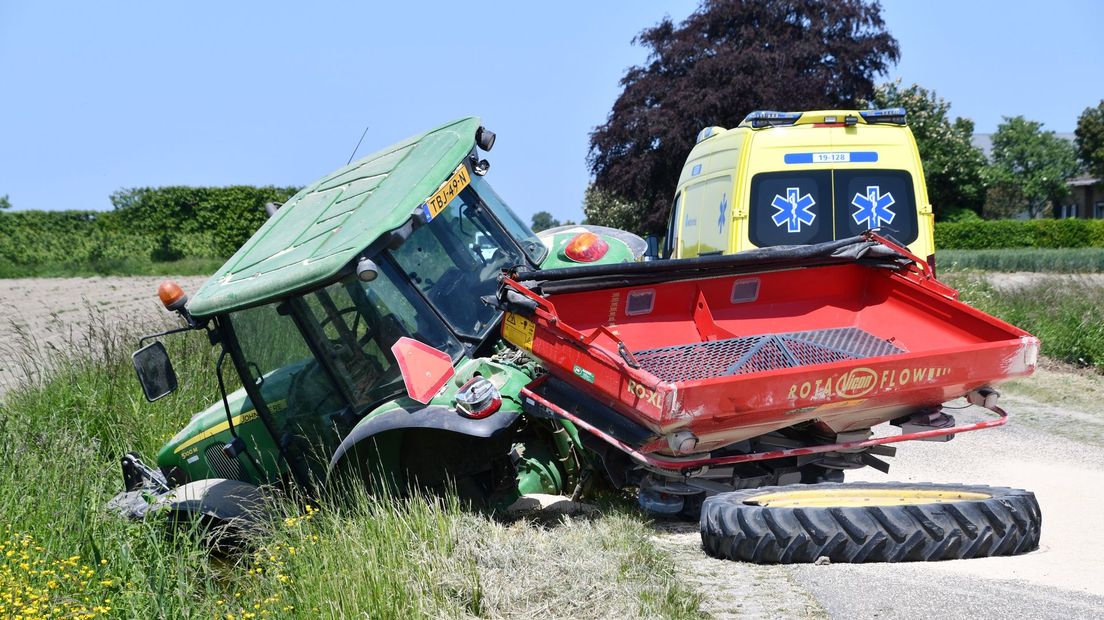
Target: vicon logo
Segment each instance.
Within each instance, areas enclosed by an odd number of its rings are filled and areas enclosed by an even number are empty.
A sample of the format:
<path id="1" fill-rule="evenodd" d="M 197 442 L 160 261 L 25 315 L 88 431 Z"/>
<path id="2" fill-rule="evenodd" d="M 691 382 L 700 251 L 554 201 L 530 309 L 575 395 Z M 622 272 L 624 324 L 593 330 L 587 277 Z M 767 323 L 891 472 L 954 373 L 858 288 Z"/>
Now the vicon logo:
<path id="1" fill-rule="evenodd" d="M 844 374 L 837 380 L 835 392 L 839 396 L 845 398 L 856 398 L 864 396 L 872 391 L 876 385 L 877 375 L 872 369 L 866 368 L 856 368 Z"/>

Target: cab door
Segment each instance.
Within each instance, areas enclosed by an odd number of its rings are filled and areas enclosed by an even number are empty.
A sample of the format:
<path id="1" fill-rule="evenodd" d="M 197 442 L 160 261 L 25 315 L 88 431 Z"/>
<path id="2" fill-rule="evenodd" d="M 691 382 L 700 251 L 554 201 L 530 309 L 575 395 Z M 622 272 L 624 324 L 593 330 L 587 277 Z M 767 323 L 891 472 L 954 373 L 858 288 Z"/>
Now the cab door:
<path id="1" fill-rule="evenodd" d="M 729 174 L 702 180 L 687 187 L 685 191 L 684 214 L 680 238 L 680 257 L 696 256 L 722 253 L 726 251 L 730 235 L 734 198 L 732 190 L 732 178 Z"/>

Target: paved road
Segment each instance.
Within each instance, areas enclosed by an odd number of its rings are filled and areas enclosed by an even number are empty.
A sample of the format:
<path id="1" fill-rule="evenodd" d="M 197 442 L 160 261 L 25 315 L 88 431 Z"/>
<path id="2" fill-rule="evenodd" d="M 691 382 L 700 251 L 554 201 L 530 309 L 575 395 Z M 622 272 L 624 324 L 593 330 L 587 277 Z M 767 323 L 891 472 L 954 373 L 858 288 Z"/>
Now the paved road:
<path id="1" fill-rule="evenodd" d="M 657 540 L 673 551 L 682 568 L 707 596 L 706 609 L 718 617 L 788 617 L 824 615 L 833 618 L 1075 618 L 1104 617 L 1104 452 L 1099 431 L 1104 421 L 1104 404 L 1080 403 L 1081 410 L 1044 404 L 1023 394 L 1037 395 L 1060 384 L 1104 386 L 1104 378 L 1045 371 L 1005 394 L 1002 404 L 1010 411 L 1011 421 L 1003 427 L 960 435 L 948 443 L 915 442 L 900 444 L 889 476 L 871 469 L 849 473 L 848 480 L 980 483 L 1025 488 L 1035 491 L 1044 515 L 1040 550 L 1023 556 L 928 563 L 772 567 L 720 562 L 706 558 L 692 530 L 658 533 Z M 1089 425 L 1088 442 L 1068 438 L 1071 424 Z M 966 410 L 956 415 L 962 422 L 982 419 L 981 412 Z M 770 589 L 760 589 L 757 584 L 772 584 Z"/>
<path id="2" fill-rule="evenodd" d="M 1015 411 L 1047 409 L 1045 405 L 1010 394 L 1005 401 L 1014 419 L 1005 427 L 961 435 L 948 444 L 919 443 L 902 444 L 889 477 L 873 470 L 858 472 L 849 479 L 979 483 L 1026 488 L 1035 492 L 1044 514 L 1040 550 L 1018 557 L 977 559 L 924 564 L 804 566 L 793 568 L 793 578 L 821 604 L 830 617 L 930 618 L 1071 618 L 1104 617 L 1104 517 L 1104 447 L 1068 441 L 1051 432 L 1015 423 Z M 981 419 L 972 415 L 962 415 L 963 420 Z"/>

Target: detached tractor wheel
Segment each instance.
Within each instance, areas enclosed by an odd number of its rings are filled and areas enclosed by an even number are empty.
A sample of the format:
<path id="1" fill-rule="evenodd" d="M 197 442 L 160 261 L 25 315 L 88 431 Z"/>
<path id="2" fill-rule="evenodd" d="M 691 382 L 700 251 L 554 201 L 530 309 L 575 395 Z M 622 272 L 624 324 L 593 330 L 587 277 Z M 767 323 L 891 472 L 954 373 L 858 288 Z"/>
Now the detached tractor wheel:
<path id="1" fill-rule="evenodd" d="M 704 550 L 713 557 L 758 563 L 811 563 L 822 557 L 841 563 L 928 561 L 1021 554 L 1038 548 L 1042 515 L 1034 495 L 1030 491 L 999 487 L 920 483 L 851 483 L 769 487 L 720 494 L 704 500 L 700 522 Z"/>

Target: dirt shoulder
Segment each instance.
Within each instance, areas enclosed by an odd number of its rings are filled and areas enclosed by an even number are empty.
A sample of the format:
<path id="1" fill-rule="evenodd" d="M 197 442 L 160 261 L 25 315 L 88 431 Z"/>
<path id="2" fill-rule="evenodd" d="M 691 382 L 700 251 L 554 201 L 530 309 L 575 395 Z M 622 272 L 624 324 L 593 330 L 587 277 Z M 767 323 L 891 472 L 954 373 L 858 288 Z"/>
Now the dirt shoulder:
<path id="1" fill-rule="evenodd" d="M 1081 443 L 1104 447 L 1104 376 L 1092 371 L 1048 360 L 1042 360 L 1040 366 L 1032 377 L 1010 382 L 1000 386 L 1003 404 L 1010 414 L 1013 424 L 1021 424 Z"/>
<path id="2" fill-rule="evenodd" d="M 73 348 L 73 343 L 82 342 L 84 335 L 100 326 L 124 323 L 140 324 L 155 321 L 168 315 L 157 300 L 157 285 L 166 278 L 161 276 L 132 277 L 46 278 L 0 279 L 0 394 L 34 374 L 41 368 L 42 361 L 59 351 Z M 203 276 L 172 277 L 187 291 L 196 292 L 207 278 Z"/>
<path id="3" fill-rule="evenodd" d="M 668 554 L 678 566 L 680 576 L 697 589 L 702 598 L 701 609 L 715 619 L 728 619 L 745 617 L 764 618 L 827 618 L 825 610 L 809 591 L 795 580 L 793 568 L 785 566 L 764 566 L 712 558 L 702 551 L 698 523 L 674 522 L 658 522 L 653 525 L 655 532 L 652 539 L 657 546 Z"/>
<path id="4" fill-rule="evenodd" d="M 1000 290 L 1010 290 L 1049 281 L 1066 281 L 1087 283 L 1096 286 L 1104 286 L 1104 274 L 1100 273 L 1067 274 L 1063 273 L 1034 272 L 980 272 L 989 283 Z"/>

